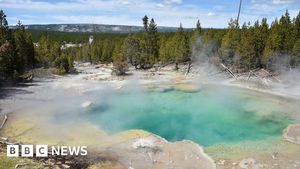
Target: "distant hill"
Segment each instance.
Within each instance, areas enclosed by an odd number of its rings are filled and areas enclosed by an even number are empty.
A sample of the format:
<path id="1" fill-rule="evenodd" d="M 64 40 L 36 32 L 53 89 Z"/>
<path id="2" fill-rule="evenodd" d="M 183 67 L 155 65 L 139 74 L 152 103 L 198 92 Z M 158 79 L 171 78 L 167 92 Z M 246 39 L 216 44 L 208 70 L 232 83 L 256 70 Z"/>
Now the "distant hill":
<path id="1" fill-rule="evenodd" d="M 25 25 L 25 29 L 36 30 L 50 31 L 67 32 L 85 32 L 104 33 L 126 33 L 137 32 L 141 32 L 144 30 L 142 26 L 135 26 L 115 25 L 114 25 L 94 24 L 49 24 L 45 25 Z M 176 32 L 178 28 L 174 27 L 158 27 L 158 31 L 161 32 Z M 192 29 L 188 29 L 186 30 L 190 30 Z"/>

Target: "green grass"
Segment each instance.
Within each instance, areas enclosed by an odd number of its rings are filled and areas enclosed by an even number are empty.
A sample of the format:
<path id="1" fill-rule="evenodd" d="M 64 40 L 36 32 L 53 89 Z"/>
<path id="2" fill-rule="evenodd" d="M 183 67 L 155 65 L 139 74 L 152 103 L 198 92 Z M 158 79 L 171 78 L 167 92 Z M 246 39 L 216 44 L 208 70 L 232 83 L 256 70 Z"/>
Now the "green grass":
<path id="1" fill-rule="evenodd" d="M 39 162 L 31 160 L 33 159 L 17 158 L 11 158 L 7 157 L 5 153 L 0 153 L 0 169 L 14 169 L 17 164 L 27 164 L 24 166 L 18 168 L 22 168 L 31 169 L 38 168 L 44 168 L 42 164 Z"/>

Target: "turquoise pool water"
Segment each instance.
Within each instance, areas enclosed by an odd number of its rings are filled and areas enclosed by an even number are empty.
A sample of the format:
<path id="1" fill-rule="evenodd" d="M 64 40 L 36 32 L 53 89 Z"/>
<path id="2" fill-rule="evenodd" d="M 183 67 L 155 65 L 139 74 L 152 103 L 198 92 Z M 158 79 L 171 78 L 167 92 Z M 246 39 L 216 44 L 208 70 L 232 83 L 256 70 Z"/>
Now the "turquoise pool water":
<path id="1" fill-rule="evenodd" d="M 229 143 L 247 140 L 256 140 L 263 139 L 274 136 L 282 135 L 282 131 L 292 120 L 279 108 L 277 104 L 269 100 L 230 89 L 218 88 L 210 88 L 195 93 L 188 93 L 180 91 L 172 90 L 164 92 L 146 91 L 132 92 L 126 91 L 110 93 L 106 93 L 99 103 L 93 105 L 83 117 L 86 118 L 94 124 L 110 133 L 118 132 L 131 129 L 140 129 L 149 131 L 165 138 L 170 141 L 177 141 L 185 139 L 191 140 L 205 146 L 208 146 L 219 143 Z"/>

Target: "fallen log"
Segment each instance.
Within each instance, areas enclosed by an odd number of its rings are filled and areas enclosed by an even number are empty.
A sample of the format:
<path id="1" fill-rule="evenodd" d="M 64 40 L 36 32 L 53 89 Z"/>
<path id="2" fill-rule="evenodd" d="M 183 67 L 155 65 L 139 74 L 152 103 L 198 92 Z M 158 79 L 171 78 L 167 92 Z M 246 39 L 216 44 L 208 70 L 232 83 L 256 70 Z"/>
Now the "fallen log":
<path id="1" fill-rule="evenodd" d="M 256 74 L 256 73 L 251 70 L 249 72 L 255 76 L 256 77 L 261 79 L 261 77 Z"/>
<path id="2" fill-rule="evenodd" d="M 264 69 L 261 70 L 268 74 L 268 76 L 269 76 L 273 78 L 278 82 L 280 82 L 282 81 L 268 71 Z"/>
<path id="3" fill-rule="evenodd" d="M 5 113 L 4 118 L 1 124 L 0 129 L 2 129 L 6 122 L 8 118 L 6 114 Z"/>
<path id="4" fill-rule="evenodd" d="M 249 80 L 252 74 L 256 76 L 256 77 L 260 77 L 259 76 L 255 74 L 255 70 L 256 71 L 260 69 L 256 69 L 252 70 L 249 70 L 249 74 L 247 80 Z"/>
<path id="5" fill-rule="evenodd" d="M 30 164 L 24 163 L 22 164 L 17 164 L 15 165 L 15 169 L 21 168 Z"/>
<path id="6" fill-rule="evenodd" d="M 254 71 L 258 70 L 257 69 L 253 71 L 251 70 L 249 71 L 249 75 L 247 80 L 249 80 L 252 74 L 253 75 L 256 77 L 267 86 L 269 86 L 269 83 L 268 83 L 266 78 L 264 77 L 262 77 L 256 74 Z"/>
<path id="7" fill-rule="evenodd" d="M 251 75 L 251 71 L 249 71 L 249 74 L 247 80 L 249 81 L 250 78 L 252 74 Z"/>
<path id="8" fill-rule="evenodd" d="M 5 137 L 0 137 L 0 141 L 1 140 L 7 141 L 9 139 Z"/>
<path id="9" fill-rule="evenodd" d="M 237 78 L 231 70 L 226 66 L 222 63 L 219 64 L 225 69 L 236 79 L 237 79 Z"/>
<path id="10" fill-rule="evenodd" d="M 23 75 L 18 77 L 18 81 L 21 82 L 26 82 L 24 83 L 28 82 L 32 82 L 33 78 L 33 74 L 26 74 L 28 75 Z"/>

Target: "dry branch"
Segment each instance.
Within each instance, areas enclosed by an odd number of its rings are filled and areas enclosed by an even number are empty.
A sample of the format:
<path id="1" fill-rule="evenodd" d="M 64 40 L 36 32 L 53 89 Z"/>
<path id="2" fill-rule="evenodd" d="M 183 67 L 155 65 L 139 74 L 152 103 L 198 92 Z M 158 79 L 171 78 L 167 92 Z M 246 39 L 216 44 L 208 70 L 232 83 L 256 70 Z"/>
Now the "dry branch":
<path id="1" fill-rule="evenodd" d="M 226 66 L 222 63 L 219 64 L 225 69 L 236 79 L 237 79 L 237 78 L 231 70 Z"/>
<path id="2" fill-rule="evenodd" d="M 279 79 L 271 73 L 264 69 L 261 70 L 268 74 L 268 76 L 269 76 L 273 78 L 278 82 L 281 82 L 281 80 Z"/>
<path id="3" fill-rule="evenodd" d="M 2 129 L 8 118 L 6 114 L 5 113 L 4 118 L 1 124 L 0 129 Z"/>
<path id="4" fill-rule="evenodd" d="M 185 75 L 185 78 L 187 76 L 190 71 L 190 70 L 192 66 L 190 61 L 188 64 L 188 66 L 187 71 Z"/>
<path id="5" fill-rule="evenodd" d="M 29 164 L 25 163 L 23 164 L 17 164 L 15 165 L 15 169 L 18 169 L 19 167 L 23 167 Z"/>

